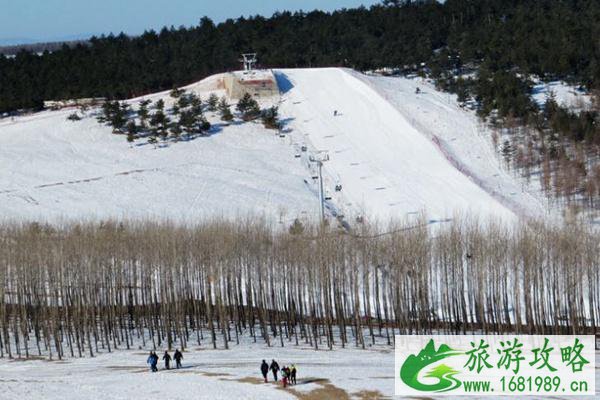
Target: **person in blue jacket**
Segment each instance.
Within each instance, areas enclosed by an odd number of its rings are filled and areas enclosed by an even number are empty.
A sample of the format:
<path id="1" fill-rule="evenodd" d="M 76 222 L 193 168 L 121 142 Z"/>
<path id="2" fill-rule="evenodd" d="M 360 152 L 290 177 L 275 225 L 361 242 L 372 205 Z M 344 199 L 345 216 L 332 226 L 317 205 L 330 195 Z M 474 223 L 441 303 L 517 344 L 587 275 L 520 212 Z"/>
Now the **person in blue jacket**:
<path id="1" fill-rule="evenodd" d="M 157 372 L 158 370 L 157 365 L 158 361 L 158 357 L 155 352 L 151 351 L 149 356 L 147 360 L 147 362 L 150 366 L 152 372 Z"/>

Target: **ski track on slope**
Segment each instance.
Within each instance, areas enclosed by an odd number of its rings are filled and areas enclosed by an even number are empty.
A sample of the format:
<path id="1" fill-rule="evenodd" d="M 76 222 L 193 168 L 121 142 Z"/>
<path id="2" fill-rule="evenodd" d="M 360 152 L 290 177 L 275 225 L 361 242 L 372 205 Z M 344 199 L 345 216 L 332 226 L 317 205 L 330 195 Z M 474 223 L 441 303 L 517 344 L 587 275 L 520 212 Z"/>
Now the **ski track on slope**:
<path id="1" fill-rule="evenodd" d="M 474 114 L 460 108 L 451 94 L 439 92 L 427 81 L 402 78 L 371 77 L 352 71 L 348 71 L 368 84 L 391 104 L 416 127 L 431 140 L 451 164 L 499 201 L 504 204 L 519 216 L 539 218 L 552 213 L 545 207 L 543 199 L 528 190 L 502 166 L 492 145 L 488 132 L 483 128 Z M 420 94 L 414 93 L 417 87 L 423 89 Z"/>
<path id="2" fill-rule="evenodd" d="M 290 121 L 295 142 L 305 142 L 312 150 L 329 150 L 331 159 L 323 166 L 330 178 L 324 181 L 331 187 L 332 180 L 339 179 L 344 186 L 343 194 L 355 215 L 363 214 L 381 220 L 392 218 L 409 218 L 424 211 L 433 220 L 445 220 L 458 214 L 473 213 L 485 218 L 498 218 L 505 221 L 515 220 L 516 216 L 511 209 L 494 197 L 456 168 L 434 143 L 421 132 L 387 100 L 371 87 L 353 74 L 341 69 L 300 70 L 277 70 L 278 79 L 290 88 L 283 96 L 281 110 L 282 116 Z M 333 116 L 334 109 L 340 111 L 341 115 Z"/>

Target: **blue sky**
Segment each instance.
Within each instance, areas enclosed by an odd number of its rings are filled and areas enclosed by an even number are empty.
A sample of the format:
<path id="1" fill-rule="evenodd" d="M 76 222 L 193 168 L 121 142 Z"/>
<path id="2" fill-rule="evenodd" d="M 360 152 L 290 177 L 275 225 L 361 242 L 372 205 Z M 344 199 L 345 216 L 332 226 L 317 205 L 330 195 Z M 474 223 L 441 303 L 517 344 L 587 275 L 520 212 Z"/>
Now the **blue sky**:
<path id="1" fill-rule="evenodd" d="M 146 29 L 158 29 L 164 26 L 196 25 L 200 18 L 205 14 L 217 22 L 236 17 L 259 14 L 269 16 L 277 10 L 311 10 L 315 9 L 330 10 L 376 4 L 380 0 L 0 0 L 0 45 L 14 44 L 19 42 L 36 41 L 66 40 L 84 37 L 93 34 L 125 32 L 129 34 L 140 34 Z"/>

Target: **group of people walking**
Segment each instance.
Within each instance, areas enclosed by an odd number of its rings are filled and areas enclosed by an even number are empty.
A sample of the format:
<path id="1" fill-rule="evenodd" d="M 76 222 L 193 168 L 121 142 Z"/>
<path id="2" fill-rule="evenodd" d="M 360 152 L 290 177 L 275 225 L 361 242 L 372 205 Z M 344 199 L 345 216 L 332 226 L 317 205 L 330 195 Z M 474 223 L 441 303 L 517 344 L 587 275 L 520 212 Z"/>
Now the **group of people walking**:
<path id="1" fill-rule="evenodd" d="M 176 365 L 177 370 L 182 367 L 183 354 L 177 349 L 172 357 L 166 350 L 162 358 L 163 362 L 164 360 L 165 369 L 168 370 L 170 369 L 171 360 L 175 359 Z M 159 356 L 153 351 L 151 351 L 149 356 L 147 362 L 150 366 L 152 372 L 157 372 L 159 367 L 157 367 L 159 360 Z"/>
<path id="2" fill-rule="evenodd" d="M 263 359 L 260 369 L 264 379 L 264 383 L 268 383 L 268 374 L 270 370 L 273 375 L 274 381 L 278 382 L 278 374 L 281 370 L 281 375 L 283 387 L 287 387 L 288 384 L 293 385 L 297 384 L 296 376 L 297 378 L 297 369 L 295 365 L 291 364 L 288 368 L 285 364 L 282 369 L 277 362 L 273 359 L 270 365 Z"/>
<path id="3" fill-rule="evenodd" d="M 270 370 L 272 372 L 274 381 L 278 383 L 278 375 L 281 370 L 281 380 L 284 388 L 290 385 L 297 385 L 297 368 L 293 363 L 289 366 L 284 365 L 281 369 L 277 362 L 273 359 L 270 365 L 263 359 L 260 368 L 265 383 L 268 383 L 268 374 Z M 175 360 L 177 369 L 182 367 L 183 354 L 177 349 L 176 350 L 172 357 L 166 350 L 162 358 L 164 362 L 164 369 L 169 370 L 171 367 L 171 361 Z M 158 368 L 159 356 L 153 351 L 151 351 L 147 361 L 152 372 L 158 372 Z"/>

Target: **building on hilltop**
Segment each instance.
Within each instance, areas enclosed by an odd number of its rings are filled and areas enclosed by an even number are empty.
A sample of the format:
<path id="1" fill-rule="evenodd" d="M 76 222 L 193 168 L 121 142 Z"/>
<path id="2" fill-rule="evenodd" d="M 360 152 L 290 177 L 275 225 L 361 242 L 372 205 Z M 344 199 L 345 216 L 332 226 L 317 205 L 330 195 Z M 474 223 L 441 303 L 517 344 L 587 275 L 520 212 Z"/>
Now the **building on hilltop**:
<path id="1" fill-rule="evenodd" d="M 272 70 L 261 70 L 253 69 L 257 62 L 256 53 L 242 54 L 243 59 L 239 61 L 243 62 L 244 70 L 225 74 L 223 81 L 227 94 L 230 99 L 241 99 L 247 93 L 256 98 L 269 98 L 279 95 L 279 89 L 274 75 Z"/>

